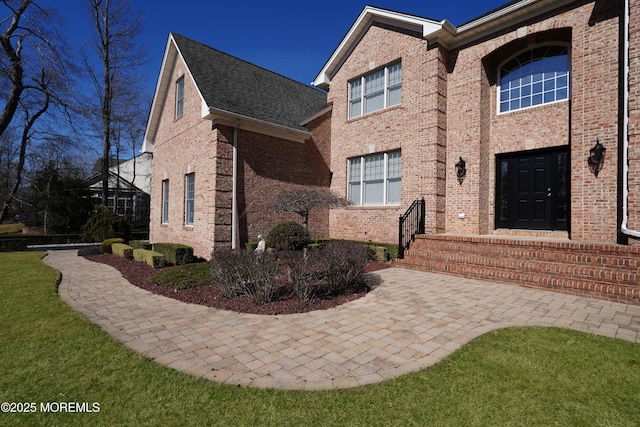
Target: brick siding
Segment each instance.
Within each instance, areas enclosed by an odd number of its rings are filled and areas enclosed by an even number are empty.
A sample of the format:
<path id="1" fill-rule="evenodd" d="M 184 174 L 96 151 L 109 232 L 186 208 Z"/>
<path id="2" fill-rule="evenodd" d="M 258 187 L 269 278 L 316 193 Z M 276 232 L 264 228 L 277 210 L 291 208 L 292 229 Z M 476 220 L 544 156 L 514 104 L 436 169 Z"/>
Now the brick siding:
<path id="1" fill-rule="evenodd" d="M 226 126 L 212 126 L 212 121 L 201 119 L 201 101 L 191 78 L 185 78 L 184 116 L 175 119 L 175 81 L 186 72 L 184 65 L 179 58 L 173 69 L 172 82 L 166 99 L 155 142 L 153 162 L 151 202 L 150 238 L 152 242 L 174 242 L 193 246 L 195 256 L 209 258 L 214 247 L 231 247 L 232 170 L 233 166 L 233 128 Z M 303 186 L 327 187 L 329 183 L 329 113 L 308 124 L 309 128 L 314 130 L 314 137 L 303 143 L 289 141 L 244 130 L 238 129 L 238 219 L 239 245 L 256 240 L 259 233 L 265 234 L 278 222 L 286 220 L 302 221 L 298 215 L 276 214 L 272 206 L 274 197 L 282 190 Z M 195 216 L 193 226 L 184 226 L 185 177 L 187 173 L 195 173 Z M 328 210 L 319 210 L 310 212 L 309 227 L 312 236 L 328 237 Z M 162 181 L 168 179 L 170 187 L 168 224 L 162 224 Z"/>
<path id="2" fill-rule="evenodd" d="M 552 237 L 613 242 L 617 240 L 619 206 L 617 154 L 618 150 L 619 49 L 621 2 L 601 2 L 581 1 L 548 13 L 451 51 L 431 45 L 417 35 L 382 25 L 372 25 L 333 78 L 328 98 L 333 102 L 331 167 L 334 174 L 332 189 L 346 195 L 347 158 L 402 148 L 402 202 L 400 207 L 354 207 L 332 211 L 330 215 L 330 234 L 334 237 L 395 241 L 397 237 L 397 217 L 417 198 L 424 196 L 427 204 L 427 233 L 545 235 L 539 232 L 495 230 L 495 158 L 496 154 L 553 147 L 569 147 L 571 171 L 570 232 L 548 233 Z M 571 100 L 503 114 L 497 114 L 496 93 L 498 67 L 518 53 L 549 43 L 570 44 Z M 402 60 L 403 84 L 401 105 L 351 120 L 347 119 L 349 80 L 398 59 Z M 597 178 L 589 170 L 586 159 L 597 138 L 607 147 L 607 161 Z M 461 186 L 456 179 L 455 165 L 461 156 L 466 161 L 467 175 Z"/>

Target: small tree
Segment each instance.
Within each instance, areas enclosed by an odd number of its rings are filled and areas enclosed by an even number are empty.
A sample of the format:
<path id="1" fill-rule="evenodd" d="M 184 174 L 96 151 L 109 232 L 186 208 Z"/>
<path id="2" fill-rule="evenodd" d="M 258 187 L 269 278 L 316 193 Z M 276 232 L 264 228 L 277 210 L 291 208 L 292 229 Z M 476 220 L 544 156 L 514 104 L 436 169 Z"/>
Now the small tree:
<path id="1" fill-rule="evenodd" d="M 276 212 L 296 213 L 302 217 L 304 227 L 308 229 L 308 220 L 309 212 L 315 209 L 322 208 L 326 209 L 333 208 L 345 207 L 351 204 L 348 200 L 324 188 L 314 188 L 304 187 L 291 190 L 285 190 L 278 195 L 273 205 Z"/>

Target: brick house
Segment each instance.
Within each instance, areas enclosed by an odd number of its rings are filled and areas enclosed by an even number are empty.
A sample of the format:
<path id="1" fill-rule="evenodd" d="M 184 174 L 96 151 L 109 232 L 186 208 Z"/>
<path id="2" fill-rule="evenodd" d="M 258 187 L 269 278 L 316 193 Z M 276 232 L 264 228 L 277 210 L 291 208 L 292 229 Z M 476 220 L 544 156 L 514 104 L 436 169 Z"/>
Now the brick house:
<path id="1" fill-rule="evenodd" d="M 640 236 L 640 164 L 639 118 L 640 6 L 627 0 L 516 0 L 457 27 L 446 20 L 437 20 L 366 6 L 312 83 L 322 91 L 307 87 L 176 34 L 170 34 L 142 150 L 153 153 L 150 239 L 186 243 L 194 246 L 198 255 L 207 257 L 214 245 L 239 245 L 266 231 L 283 217 L 274 215 L 268 204 L 278 190 L 299 186 L 326 187 L 352 200 L 353 206 L 312 215 L 310 227 L 319 236 L 389 242 L 398 240 L 398 219 L 416 199 L 425 198 L 425 233 L 435 235 L 507 236 L 511 238 L 546 238 L 636 245 Z"/>
<path id="2" fill-rule="evenodd" d="M 154 242 L 177 242 L 191 245 L 196 255 L 208 258 L 215 245 L 236 246 L 251 240 L 255 241 L 260 233 L 266 234 L 277 221 L 297 219 L 275 214 L 272 205 L 274 197 L 282 190 L 301 186 L 324 187 L 329 186 L 329 133 L 325 93 L 254 65 L 172 32 L 169 37 L 145 135 L 142 152 L 153 153 L 151 189 L 150 239 Z M 328 235 L 328 211 L 310 213 L 309 228 L 316 236 Z M 299 124 L 303 119 L 310 118 L 304 125 Z"/>

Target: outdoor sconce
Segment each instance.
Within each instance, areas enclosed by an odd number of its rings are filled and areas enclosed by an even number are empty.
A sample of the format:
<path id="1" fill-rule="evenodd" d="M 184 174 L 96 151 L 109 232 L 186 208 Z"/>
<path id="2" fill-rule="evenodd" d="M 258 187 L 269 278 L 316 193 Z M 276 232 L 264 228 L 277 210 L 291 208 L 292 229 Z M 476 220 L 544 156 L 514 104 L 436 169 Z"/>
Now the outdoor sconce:
<path id="1" fill-rule="evenodd" d="M 466 162 L 460 157 L 458 162 L 455 164 L 457 179 L 460 185 L 462 185 L 462 181 L 463 182 L 466 175 Z"/>
<path id="2" fill-rule="evenodd" d="M 605 157 L 606 148 L 600 143 L 599 139 L 596 139 L 596 143 L 594 147 L 590 149 L 589 153 L 588 162 L 589 168 L 592 173 L 597 177 L 599 173 L 602 169 L 604 163 Z"/>

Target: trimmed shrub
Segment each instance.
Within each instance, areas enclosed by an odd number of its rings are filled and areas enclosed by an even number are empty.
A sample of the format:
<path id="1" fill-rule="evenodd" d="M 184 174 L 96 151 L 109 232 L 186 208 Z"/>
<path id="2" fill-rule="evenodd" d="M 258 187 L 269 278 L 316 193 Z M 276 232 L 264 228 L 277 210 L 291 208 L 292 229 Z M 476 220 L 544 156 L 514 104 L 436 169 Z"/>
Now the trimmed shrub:
<path id="1" fill-rule="evenodd" d="M 112 250 L 112 245 L 115 243 L 123 243 L 125 242 L 123 238 L 111 238 L 103 241 L 101 245 L 101 250 L 103 253 L 107 253 L 109 254 L 113 253 Z"/>
<path id="2" fill-rule="evenodd" d="M 290 250 L 300 250 L 310 243 L 310 238 L 307 229 L 298 223 L 291 221 L 286 222 L 282 222 L 273 227 L 269 232 L 266 240 L 267 246 L 279 251 Z"/>
<path id="3" fill-rule="evenodd" d="M 317 251 L 325 268 L 327 289 L 330 295 L 339 295 L 357 287 L 360 283 L 361 278 L 365 271 L 365 267 L 367 259 L 367 249 L 363 244 L 347 241 L 335 241 L 333 242 L 328 242 L 324 247 Z"/>
<path id="4" fill-rule="evenodd" d="M 10 238 L 8 239 L 0 239 L 0 252 L 27 251 L 27 238 Z"/>
<path id="5" fill-rule="evenodd" d="M 112 252 L 114 255 L 127 259 L 133 259 L 133 248 L 130 246 L 123 243 L 113 243 L 111 246 Z"/>
<path id="6" fill-rule="evenodd" d="M 255 304 L 263 304 L 273 301 L 277 287 L 276 280 L 281 274 L 281 268 L 275 261 L 275 257 L 268 253 L 257 255 L 250 251 L 222 249 L 213 251 L 211 262 L 211 271 L 215 284 L 223 295 L 230 298 L 241 296 L 245 296 L 251 299 Z"/>
<path id="7" fill-rule="evenodd" d="M 180 244 L 168 243 L 155 243 L 153 246 L 153 250 L 165 256 L 167 263 L 177 265 L 181 265 L 191 263 L 194 259 L 192 247 Z"/>
<path id="8" fill-rule="evenodd" d="M 166 261 L 164 256 L 157 252 L 151 250 L 141 249 L 133 249 L 133 259 L 139 262 L 143 262 L 155 268 L 160 268 L 166 265 Z"/>
<path id="9" fill-rule="evenodd" d="M 79 249 L 77 255 L 80 256 L 87 256 L 103 254 L 99 246 L 88 246 L 83 248 Z"/>
<path id="10" fill-rule="evenodd" d="M 153 276 L 149 279 L 149 283 L 168 287 L 179 290 L 202 286 L 209 286 L 213 284 L 209 263 L 203 261 L 202 263 L 186 265 L 168 269 L 162 271 Z"/>
<path id="11" fill-rule="evenodd" d="M 259 242 L 247 242 L 245 245 L 245 250 L 253 252 L 257 247 Z"/>
<path id="12" fill-rule="evenodd" d="M 383 246 L 379 246 L 367 245 L 367 260 L 372 261 L 387 262 L 389 259 L 389 255 L 387 251 L 387 248 Z"/>
<path id="13" fill-rule="evenodd" d="M 82 238 L 88 241 L 103 241 L 106 239 L 114 237 L 120 237 L 128 241 L 130 237 L 130 227 L 128 223 L 125 219 L 110 211 L 105 206 L 101 205 L 96 210 L 96 211 L 82 228 Z"/>
<path id="14" fill-rule="evenodd" d="M 135 240 L 134 241 L 130 241 L 129 244 L 132 248 L 137 249 L 141 248 L 142 249 L 146 249 L 151 250 L 153 249 L 152 244 L 147 241 Z"/>

